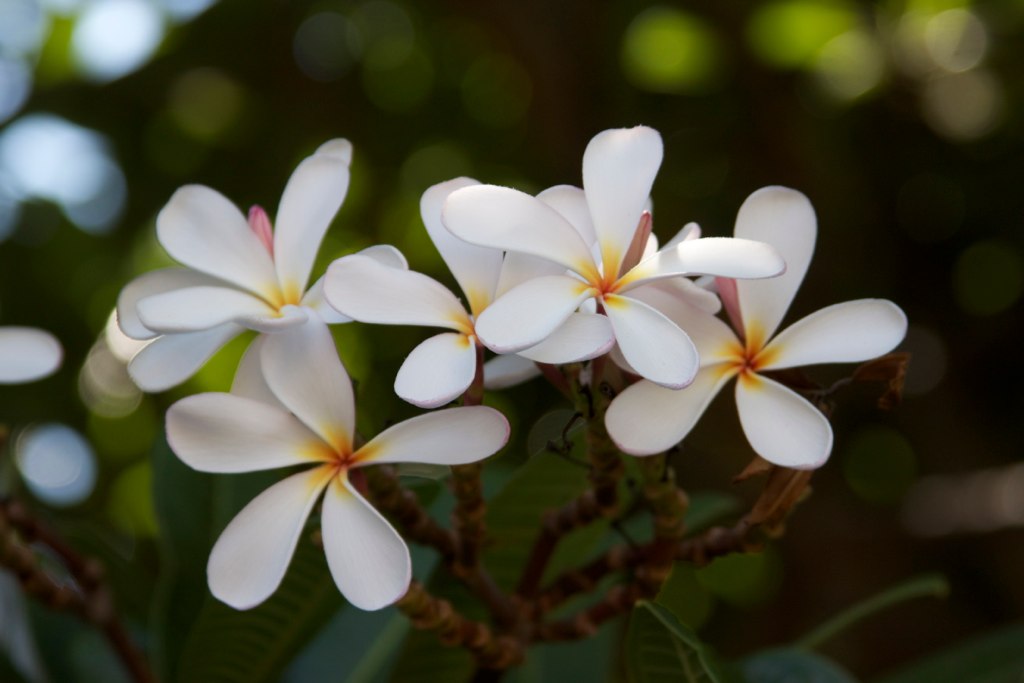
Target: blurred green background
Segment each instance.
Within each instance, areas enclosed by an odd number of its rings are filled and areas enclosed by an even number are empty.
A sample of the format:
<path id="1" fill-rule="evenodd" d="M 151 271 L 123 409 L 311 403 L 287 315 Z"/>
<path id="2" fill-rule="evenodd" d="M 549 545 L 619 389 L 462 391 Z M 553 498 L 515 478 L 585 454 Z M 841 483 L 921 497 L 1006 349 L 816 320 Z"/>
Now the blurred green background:
<path id="1" fill-rule="evenodd" d="M 750 192 L 769 183 L 791 186 L 808 194 L 820 217 L 816 256 L 789 320 L 834 302 L 863 297 L 888 297 L 903 306 L 912 324 L 903 348 L 913 354 L 903 405 L 893 414 L 878 413 L 868 391 L 846 391 L 835 414 L 836 450 L 781 540 L 761 560 L 741 560 L 701 577 L 692 590 L 707 607 L 694 619 L 704 638 L 730 657 L 789 640 L 846 606 L 918 572 L 939 571 L 953 583 L 948 600 L 910 603 L 833 641 L 826 652 L 861 677 L 870 677 L 1022 617 L 1024 604 L 1024 483 L 1020 351 L 1024 277 L 1024 0 L 779 0 L 763 2 L 481 2 L 161 0 L 0 0 L 0 324 L 32 324 L 56 333 L 66 350 L 60 373 L 35 385 L 0 388 L 0 418 L 17 429 L 2 468 L 4 489 L 22 491 L 46 519 L 110 564 L 129 621 L 144 626 L 160 568 L 150 455 L 162 437 L 162 413 L 177 396 L 227 386 L 243 344 L 235 342 L 188 384 L 163 396 L 141 396 L 125 376 L 125 342 L 105 335 L 118 291 L 130 278 L 169 262 L 155 241 L 154 217 L 176 188 L 189 182 L 213 186 L 244 209 L 257 202 L 272 212 L 295 164 L 329 137 L 348 137 L 355 146 L 351 190 L 320 252 L 317 274 L 335 257 L 381 241 L 400 246 L 413 267 L 450 282 L 419 221 L 418 196 L 428 185 L 460 175 L 534 191 L 559 183 L 580 184 L 580 157 L 589 138 L 605 128 L 646 124 L 662 132 L 666 158 L 653 190 L 656 232 L 665 240 L 693 219 L 710 235 L 730 235 L 737 207 Z M 360 385 L 360 420 L 371 431 L 412 411 L 388 396 L 397 365 L 427 330 L 338 327 L 340 352 Z M 749 500 L 757 488 L 729 483 L 751 456 L 730 404 L 716 403 L 675 461 L 680 482 L 693 490 L 730 490 Z M 538 382 L 500 399 L 523 439 L 533 421 L 558 401 Z M 826 382 L 842 376 L 843 368 L 823 368 L 812 375 Z"/>

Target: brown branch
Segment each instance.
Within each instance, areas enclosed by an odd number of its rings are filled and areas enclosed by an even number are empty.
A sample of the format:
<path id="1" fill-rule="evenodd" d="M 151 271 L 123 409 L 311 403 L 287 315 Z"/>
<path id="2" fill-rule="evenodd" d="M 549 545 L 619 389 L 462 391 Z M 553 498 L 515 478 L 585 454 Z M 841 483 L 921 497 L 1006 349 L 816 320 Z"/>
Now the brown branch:
<path id="1" fill-rule="evenodd" d="M 505 669 L 520 663 L 524 657 L 523 644 L 518 640 L 508 636 L 495 635 L 487 624 L 468 619 L 455 610 L 449 601 L 433 596 L 418 581 L 413 581 L 404 597 L 395 604 L 408 617 L 415 628 L 435 631 L 441 643 L 448 646 L 464 647 L 472 653 L 482 667 L 489 669 Z"/>
<path id="2" fill-rule="evenodd" d="M 53 609 L 72 611 L 101 630 L 127 670 L 136 683 L 156 683 L 156 678 L 141 652 L 132 641 L 124 627 L 115 608 L 113 595 L 105 581 L 105 573 L 101 564 L 93 558 L 87 558 L 78 553 L 52 530 L 31 515 L 19 501 L 5 501 L 0 507 L 0 563 L 12 570 L 27 593 Z M 36 555 L 27 545 L 34 541 L 50 548 L 61 560 L 75 581 L 77 590 L 59 584 L 40 567 Z"/>
<path id="3" fill-rule="evenodd" d="M 637 582 L 624 585 L 618 585 L 611 588 L 603 599 L 569 618 L 538 625 L 534 633 L 534 641 L 560 641 L 580 639 L 594 635 L 603 623 L 631 609 L 637 600 L 647 596 L 646 588 Z"/>
<path id="4" fill-rule="evenodd" d="M 365 469 L 369 492 L 377 507 L 390 515 L 401 528 L 404 536 L 411 541 L 434 548 L 438 551 L 446 563 L 450 563 L 455 556 L 455 538 L 453 533 L 439 524 L 424 510 L 415 494 L 402 486 L 393 467 L 386 465 Z"/>

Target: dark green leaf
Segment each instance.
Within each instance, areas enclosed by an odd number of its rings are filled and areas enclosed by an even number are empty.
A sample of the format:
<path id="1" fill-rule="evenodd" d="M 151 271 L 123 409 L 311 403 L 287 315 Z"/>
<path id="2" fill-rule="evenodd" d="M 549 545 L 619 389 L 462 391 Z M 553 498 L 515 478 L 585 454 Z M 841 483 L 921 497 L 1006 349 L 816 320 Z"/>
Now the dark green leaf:
<path id="1" fill-rule="evenodd" d="M 1018 624 L 969 641 L 923 661 L 914 663 L 893 674 L 880 679 L 877 683 L 989 683 L 1020 683 L 1024 678 L 1024 624 Z"/>
<path id="2" fill-rule="evenodd" d="M 727 683 L 726 675 L 713 652 L 705 645 L 667 609 L 655 603 L 639 601 L 632 613 L 626 643 L 626 662 L 629 679 L 632 683 Z"/>
<path id="3" fill-rule="evenodd" d="M 287 574 L 276 592 L 265 602 L 252 610 L 237 611 L 211 598 L 206 601 L 184 646 L 177 679 L 183 683 L 257 683 L 277 681 L 284 668 L 307 642 L 343 605 L 341 596 L 329 573 L 322 549 L 305 539 L 300 542 Z"/>
<path id="4" fill-rule="evenodd" d="M 831 661 L 817 654 L 804 650 L 784 648 L 764 651 L 745 660 L 742 665 L 742 671 L 745 683 L 856 683 L 856 679 L 846 671 Z"/>
<path id="5" fill-rule="evenodd" d="M 730 516 L 736 514 L 741 508 L 740 501 L 734 495 L 711 491 L 702 491 L 690 494 L 690 502 L 686 514 L 686 528 L 687 534 L 694 534 L 702 531 Z"/>

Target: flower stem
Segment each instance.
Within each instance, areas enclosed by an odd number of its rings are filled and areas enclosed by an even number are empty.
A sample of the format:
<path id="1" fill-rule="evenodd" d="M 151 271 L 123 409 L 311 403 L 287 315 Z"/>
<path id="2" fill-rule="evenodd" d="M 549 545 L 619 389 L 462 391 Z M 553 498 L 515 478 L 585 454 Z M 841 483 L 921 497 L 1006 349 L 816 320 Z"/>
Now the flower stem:
<path id="1" fill-rule="evenodd" d="M 393 467 L 384 465 L 365 469 L 370 494 L 378 507 L 391 515 L 402 530 L 405 537 L 414 542 L 434 548 L 439 552 L 445 562 L 449 563 L 454 559 L 456 546 L 454 534 L 440 525 L 423 509 L 414 493 L 402 486 Z"/>
<path id="2" fill-rule="evenodd" d="M 479 565 L 479 550 L 486 533 L 485 517 L 486 505 L 483 497 L 481 475 L 483 467 L 481 463 L 452 466 L 451 486 L 457 503 L 452 514 L 452 520 L 456 542 L 456 564 L 463 572 L 470 573 Z M 483 368 L 484 348 L 478 345 L 477 352 L 476 373 L 473 381 L 463 396 L 463 404 L 467 406 L 480 405 L 483 399 Z"/>

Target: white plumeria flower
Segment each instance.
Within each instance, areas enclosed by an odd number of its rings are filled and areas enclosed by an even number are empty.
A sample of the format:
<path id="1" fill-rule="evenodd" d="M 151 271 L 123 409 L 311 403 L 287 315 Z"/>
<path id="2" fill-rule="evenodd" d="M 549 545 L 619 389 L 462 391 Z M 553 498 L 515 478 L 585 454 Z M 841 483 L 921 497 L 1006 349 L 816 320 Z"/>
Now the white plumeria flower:
<path id="1" fill-rule="evenodd" d="M 614 399 L 605 416 L 609 435 L 623 451 L 636 455 L 649 455 L 669 449 L 687 435 L 720 389 L 733 377 L 737 377 L 735 396 L 742 428 L 753 449 L 766 460 L 780 466 L 803 469 L 817 468 L 828 459 L 834 438 L 828 419 L 804 398 L 761 372 L 824 363 L 865 361 L 891 351 L 904 337 L 907 325 L 905 314 L 893 302 L 877 299 L 864 299 L 833 305 L 813 313 L 775 334 L 808 268 L 816 237 L 816 219 L 812 206 L 803 194 L 783 187 L 766 187 L 751 195 L 738 212 L 735 235 L 768 242 L 781 252 L 789 267 L 780 278 L 757 282 L 735 281 L 735 295 L 723 290 L 723 298 L 739 329 L 735 333 L 725 322 L 695 308 L 684 313 L 701 356 L 701 368 L 691 386 L 674 392 L 647 381 L 635 383 Z"/>
<path id="2" fill-rule="evenodd" d="M 622 268 L 640 225 L 653 181 L 662 159 L 661 135 L 648 127 L 604 131 L 591 140 L 583 156 L 583 183 L 587 221 L 593 227 L 596 249 L 591 249 L 572 222 L 545 201 L 509 188 L 484 185 L 459 189 L 448 198 L 443 213 L 444 224 L 457 236 L 473 244 L 529 254 L 553 261 L 569 271 L 531 279 L 505 293 L 477 318 L 476 333 L 487 346 L 499 353 L 513 353 L 541 342 L 585 302 L 595 299 L 609 319 L 622 355 L 639 374 L 664 386 L 679 388 L 691 382 L 698 366 L 697 353 L 687 334 L 660 312 L 630 295 L 630 291 L 655 280 L 693 274 L 707 274 L 743 278 L 759 278 L 777 275 L 786 267 L 776 251 L 766 244 L 741 239 L 709 238 L 684 241 L 655 253 L 631 268 Z"/>
<path id="3" fill-rule="evenodd" d="M 390 427 L 358 449 L 355 445 L 355 416 L 351 382 L 336 353 L 331 334 L 319 316 L 308 316 L 307 320 L 282 333 L 261 337 L 246 355 L 232 394 L 210 393 L 191 396 L 174 404 L 167 413 L 167 436 L 172 449 L 186 464 L 200 471 L 223 473 L 245 472 L 297 465 L 314 465 L 275 484 L 252 500 L 229 524 L 213 547 L 207 569 L 211 593 L 236 609 L 248 609 L 267 599 L 281 582 L 310 513 L 324 491 L 321 525 L 324 549 L 333 578 L 348 601 L 361 609 L 376 610 L 394 602 L 406 592 L 411 576 L 408 547 L 388 522 L 361 496 L 348 476 L 350 471 L 367 465 L 404 462 L 457 465 L 478 461 L 498 451 L 508 440 L 508 423 L 499 411 L 481 406 L 448 409 L 415 417 Z M 262 372 L 253 372 L 257 358 Z"/>
<path id="4" fill-rule="evenodd" d="M 157 217 L 157 237 L 167 253 L 187 268 L 169 268 L 145 274 L 127 285 L 118 300 L 118 321 L 125 334 L 138 340 L 153 339 L 131 360 L 128 370 L 136 383 L 145 391 L 162 391 L 186 380 L 228 341 L 247 328 L 268 333 L 300 324 L 314 311 L 329 322 L 346 322 L 322 300 L 322 280 L 305 290 L 323 236 L 347 193 L 352 147 L 346 139 L 329 140 L 298 165 L 282 194 L 274 231 L 264 210 L 254 206 L 247 219 L 234 204 L 215 190 L 198 184 L 181 187 Z M 389 247 L 377 247 L 370 253 L 395 265 L 405 265 L 400 253 Z"/>
<path id="5" fill-rule="evenodd" d="M 44 378 L 57 370 L 61 363 L 63 354 L 61 345 L 53 335 L 40 329 L 20 326 L 0 326 L 0 384 L 17 384 L 29 382 Z"/>
<path id="6" fill-rule="evenodd" d="M 451 330 L 426 339 L 410 353 L 395 379 L 396 395 L 416 405 L 433 409 L 456 398 L 471 386 L 483 348 L 477 338 L 475 323 L 503 290 L 543 273 L 550 273 L 554 264 L 534 258 L 505 257 L 500 249 L 481 247 L 460 240 L 445 229 L 441 221 L 441 209 L 448 195 L 456 189 L 478 185 L 477 181 L 463 177 L 430 187 L 421 198 L 421 216 L 432 240 L 465 295 L 469 309 L 444 285 L 421 273 L 394 268 L 357 254 L 339 259 L 330 266 L 323 289 L 328 302 L 345 315 L 360 322 L 433 326 Z M 537 371 L 533 362 L 560 364 L 592 358 L 607 352 L 615 340 L 606 317 L 588 313 L 579 313 L 569 316 L 548 338 L 536 345 L 518 351 L 524 360 L 516 366 L 518 375 Z"/>

